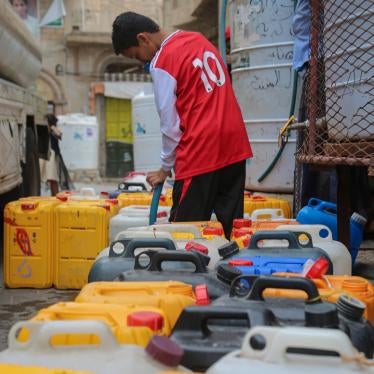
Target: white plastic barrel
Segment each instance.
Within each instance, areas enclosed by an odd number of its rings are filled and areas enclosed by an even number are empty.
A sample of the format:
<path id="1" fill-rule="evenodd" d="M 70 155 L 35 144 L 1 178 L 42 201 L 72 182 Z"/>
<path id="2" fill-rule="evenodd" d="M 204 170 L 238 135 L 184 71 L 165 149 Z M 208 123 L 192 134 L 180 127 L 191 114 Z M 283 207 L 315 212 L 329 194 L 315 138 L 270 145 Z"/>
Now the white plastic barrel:
<path id="1" fill-rule="evenodd" d="M 132 107 L 133 129 L 134 141 L 133 145 L 134 153 L 134 166 L 136 171 L 145 171 L 158 170 L 160 166 L 161 142 L 160 119 L 156 109 L 154 96 L 153 92 L 141 92 L 132 99 Z"/>
<path id="2" fill-rule="evenodd" d="M 361 0 L 350 2 L 342 0 L 325 0 L 324 5 L 325 21 L 324 34 L 326 93 L 326 116 L 329 136 L 335 141 L 374 140 L 374 130 L 373 87 L 374 83 L 373 66 L 374 42 L 372 26 L 374 14 L 374 2 L 370 0 Z"/>
<path id="3" fill-rule="evenodd" d="M 129 344 L 122 345 L 118 343 L 109 327 L 103 321 L 46 321 L 42 322 L 26 321 L 16 323 L 10 330 L 8 340 L 9 347 L 0 353 L 0 363 L 4 363 L 24 365 L 32 365 L 50 368 L 62 367 L 73 370 L 86 370 L 96 374 L 123 374 L 154 373 L 178 368 L 168 366 L 155 359 L 141 347 Z M 92 334 L 99 337 L 99 343 L 90 345 L 72 345 L 56 346 L 51 344 L 52 337 L 61 334 Z M 17 338 L 18 332 L 24 328 L 31 332 L 28 341 L 21 343 Z M 152 353 L 155 357 L 158 353 L 153 345 Z M 160 354 L 165 357 L 168 353 L 164 351 Z"/>
<path id="4" fill-rule="evenodd" d="M 114 240 L 118 233 L 132 227 L 144 226 L 149 224 L 150 207 L 146 206 L 136 205 L 131 205 L 121 209 L 118 214 L 110 219 L 109 228 L 109 233 L 110 243 Z M 165 207 L 161 206 L 158 208 L 157 219 L 157 223 L 167 223 L 170 213 L 170 207 Z"/>
<path id="5" fill-rule="evenodd" d="M 326 225 L 281 225 L 276 228 L 276 230 L 284 230 L 296 232 L 305 232 L 311 235 L 313 246 L 323 249 L 329 257 L 333 265 L 333 275 L 351 275 L 352 269 L 352 258 L 346 246 L 340 242 L 333 240 L 331 231 Z"/>
<path id="6" fill-rule="evenodd" d="M 63 133 L 60 145 L 61 152 L 68 170 L 86 169 L 93 170 L 98 170 L 98 126 L 96 116 L 88 116 L 84 114 L 77 113 L 68 115 L 58 116 L 58 125 Z"/>
<path id="7" fill-rule="evenodd" d="M 241 108 L 254 155 L 253 159 L 247 162 L 246 175 L 246 188 L 259 191 L 276 192 L 293 192 L 294 157 L 296 141 L 292 135 L 281 157 L 272 171 L 260 184 L 257 180 L 270 164 L 278 150 L 278 132 L 288 118 L 291 104 L 293 81 L 292 61 L 293 55 L 293 38 L 291 29 L 294 10 L 294 0 L 267 1 L 233 0 L 231 4 L 231 34 L 232 82 L 235 93 Z"/>
<path id="8" fill-rule="evenodd" d="M 336 329 L 331 329 L 296 327 L 280 327 L 258 326 L 250 329 L 244 338 L 241 350 L 234 351 L 225 356 L 210 367 L 206 374 L 226 374 L 233 373 L 237 374 L 258 373 L 296 374 L 323 373 L 374 373 L 374 367 L 359 363 L 357 359 L 358 353 L 345 333 Z M 299 349 L 299 353 L 292 353 L 291 349 L 295 352 Z M 256 340 L 259 344 L 253 344 Z"/>

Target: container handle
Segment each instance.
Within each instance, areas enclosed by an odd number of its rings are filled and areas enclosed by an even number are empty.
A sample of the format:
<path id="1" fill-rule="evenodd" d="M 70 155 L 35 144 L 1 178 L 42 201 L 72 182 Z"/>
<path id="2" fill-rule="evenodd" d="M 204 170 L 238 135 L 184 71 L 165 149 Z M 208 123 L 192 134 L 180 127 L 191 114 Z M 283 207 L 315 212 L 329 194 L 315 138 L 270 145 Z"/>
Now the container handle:
<path id="1" fill-rule="evenodd" d="M 269 221 L 280 219 L 285 219 L 284 214 L 282 209 L 278 208 L 266 208 L 262 209 L 258 209 L 254 210 L 251 214 L 251 219 L 254 221 Z M 270 218 L 261 218 L 261 216 L 266 216 Z"/>
<path id="2" fill-rule="evenodd" d="M 195 265 L 195 273 L 206 273 L 207 269 L 199 254 L 195 252 L 189 252 L 180 250 L 170 251 L 150 251 L 142 252 L 146 254 L 150 257 L 150 261 L 147 270 L 152 271 L 162 271 L 162 263 L 171 261 L 178 262 L 189 262 Z M 139 258 L 142 254 L 135 256 L 135 262 L 134 269 L 144 269 L 139 262 Z"/>
<path id="3" fill-rule="evenodd" d="M 307 294 L 309 303 L 310 301 L 320 302 L 319 293 L 315 283 L 308 279 L 299 277 L 290 278 L 273 276 L 269 277 L 262 276 L 255 280 L 253 284 L 250 292 L 247 298 L 249 300 L 264 300 L 263 295 L 264 290 L 268 288 L 284 289 L 301 290 Z"/>
<path id="4" fill-rule="evenodd" d="M 172 224 L 157 224 L 153 225 L 148 228 L 150 230 L 160 231 L 164 231 L 172 233 L 179 232 L 177 233 L 192 234 L 196 240 L 202 238 L 202 236 L 200 230 L 193 224 L 174 223 Z"/>
<path id="5" fill-rule="evenodd" d="M 174 243 L 174 240 L 171 234 L 171 233 L 164 231 L 154 231 L 135 228 L 139 230 L 133 230 L 133 228 L 128 228 L 128 229 L 121 231 L 116 235 L 114 240 L 122 240 L 128 238 L 132 239 L 141 237 L 144 238 L 166 238 L 172 240 Z"/>
<path id="6" fill-rule="evenodd" d="M 60 349 L 50 344 L 50 341 L 53 336 L 63 334 L 90 334 L 98 336 L 101 339 L 99 345 L 102 349 L 109 350 L 118 348 L 119 346 L 109 326 L 102 321 L 88 320 L 81 320 L 77 321 L 20 321 L 13 325 L 9 332 L 8 339 L 8 345 L 10 350 L 25 350 L 38 352 L 47 350 Z M 20 342 L 17 338 L 19 331 L 25 329 L 30 330 L 29 339 L 25 342 Z M 77 349 L 71 345 L 63 347 L 66 349 L 70 348 L 73 350 Z"/>
<path id="7" fill-rule="evenodd" d="M 307 233 L 311 236 L 313 243 L 317 243 L 322 241 L 325 242 L 330 242 L 333 240 L 331 231 L 328 227 L 324 225 L 314 224 L 303 224 L 299 225 L 281 225 L 275 228 L 275 230 L 298 232 L 302 231 Z"/>
<path id="8" fill-rule="evenodd" d="M 289 354 L 288 349 L 291 348 L 310 350 L 320 350 L 336 352 L 341 356 L 353 356 L 357 354 L 356 350 L 345 333 L 339 330 L 335 329 L 307 328 L 303 327 L 291 327 L 257 326 L 250 329 L 245 336 L 243 340 L 241 351 L 242 356 L 259 360 L 271 362 L 275 364 L 289 362 Z M 264 348 L 260 350 L 253 348 L 253 343 L 259 336 L 264 337 L 261 340 L 265 342 Z M 326 361 L 331 363 L 331 357 L 318 355 L 320 356 L 311 355 L 311 358 L 315 357 L 318 362 Z M 295 355 L 294 360 L 301 359 L 309 353 L 305 352 L 303 356 Z M 338 360 L 340 358 L 333 357 Z"/>
<path id="9" fill-rule="evenodd" d="M 136 249 L 143 248 L 160 248 L 168 250 L 176 250 L 176 246 L 172 240 L 165 238 L 134 238 L 129 241 L 115 241 L 110 244 L 109 257 L 135 257 L 135 253 Z M 126 243 L 124 246 L 124 242 Z"/>
<path id="10" fill-rule="evenodd" d="M 289 249 L 313 248 L 313 244 L 312 239 L 309 233 L 300 232 L 280 231 L 275 230 L 273 231 L 259 231 L 255 233 L 252 237 L 250 242 L 249 249 L 257 249 L 261 250 L 262 248 L 258 246 L 258 243 L 263 240 L 287 240 L 289 244 Z M 305 235 L 308 239 L 308 241 L 306 244 L 302 244 L 298 239 L 301 235 Z"/>
<path id="11" fill-rule="evenodd" d="M 336 204 L 326 201 L 321 200 L 316 198 L 311 198 L 308 202 L 308 206 L 311 207 L 312 207 L 320 211 L 325 211 L 328 213 L 336 215 L 337 213 L 337 208 Z"/>

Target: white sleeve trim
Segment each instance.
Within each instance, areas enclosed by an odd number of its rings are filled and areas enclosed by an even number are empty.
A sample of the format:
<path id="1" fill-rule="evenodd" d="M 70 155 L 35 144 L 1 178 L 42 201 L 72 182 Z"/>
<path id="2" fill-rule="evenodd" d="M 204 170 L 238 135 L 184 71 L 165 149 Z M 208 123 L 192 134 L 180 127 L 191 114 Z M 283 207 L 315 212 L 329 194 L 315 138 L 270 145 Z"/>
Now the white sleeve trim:
<path id="1" fill-rule="evenodd" d="M 175 150 L 178 145 L 182 135 L 180 128 L 180 119 L 176 109 L 176 89 L 177 81 L 168 72 L 162 69 L 151 67 L 151 73 L 154 84 L 155 101 L 157 110 L 159 114 L 161 123 L 160 125 L 162 136 L 161 165 L 165 171 L 169 171 L 173 168 L 175 161 Z"/>

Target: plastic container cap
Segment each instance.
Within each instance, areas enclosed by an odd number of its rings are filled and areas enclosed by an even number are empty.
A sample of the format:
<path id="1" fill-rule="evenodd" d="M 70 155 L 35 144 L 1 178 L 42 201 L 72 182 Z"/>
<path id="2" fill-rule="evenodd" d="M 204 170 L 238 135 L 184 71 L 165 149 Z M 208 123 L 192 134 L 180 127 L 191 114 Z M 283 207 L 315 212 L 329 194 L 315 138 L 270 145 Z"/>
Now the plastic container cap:
<path id="1" fill-rule="evenodd" d="M 145 311 L 141 311 L 139 312 L 134 312 L 128 315 L 127 320 L 127 325 L 130 326 L 134 327 L 143 326 L 148 327 L 153 331 L 158 331 L 162 329 L 164 322 L 163 316 L 160 314 L 156 312 Z"/>
<path id="2" fill-rule="evenodd" d="M 232 233 L 234 238 L 238 238 L 249 235 L 253 234 L 253 232 L 248 230 L 247 228 L 234 228 L 233 232 Z"/>
<path id="3" fill-rule="evenodd" d="M 321 278 L 327 273 L 329 267 L 329 263 L 325 258 L 321 257 L 319 257 L 314 263 L 306 274 L 305 276 L 308 278 L 312 279 Z"/>
<path id="4" fill-rule="evenodd" d="M 200 284 L 195 287 L 195 291 L 196 303 L 198 305 L 209 305 L 211 302 L 210 297 L 209 299 L 208 289 L 206 284 Z"/>
<path id="5" fill-rule="evenodd" d="M 222 228 L 218 227 L 205 227 L 203 230 L 203 235 L 211 235 L 222 236 L 224 233 Z"/>
<path id="6" fill-rule="evenodd" d="M 354 212 L 351 217 L 352 220 L 363 226 L 365 226 L 367 222 L 367 219 L 358 213 L 356 212 Z"/>
<path id="7" fill-rule="evenodd" d="M 170 367 L 174 367 L 178 366 L 181 361 L 183 355 L 183 351 L 181 347 L 176 343 L 169 339 L 168 337 L 155 335 L 151 339 L 145 349 L 148 355 L 157 361 L 165 365 Z"/>
<path id="8" fill-rule="evenodd" d="M 251 260 L 241 259 L 234 259 L 232 260 L 231 260 L 227 263 L 231 266 L 253 266 L 253 262 Z"/>
<path id="9" fill-rule="evenodd" d="M 201 244 L 191 241 L 189 241 L 185 246 L 186 251 L 191 251 L 193 250 L 204 254 L 207 255 L 209 251 L 207 247 Z"/>
<path id="10" fill-rule="evenodd" d="M 225 259 L 234 255 L 239 252 L 239 248 L 238 244 L 234 241 L 232 241 L 228 243 L 221 246 L 217 249 L 219 254 L 221 258 Z"/>
<path id="11" fill-rule="evenodd" d="M 238 229 L 246 227 L 251 227 L 252 225 L 252 221 L 250 219 L 246 219 L 242 218 L 244 219 L 234 219 L 233 222 L 233 227 Z"/>

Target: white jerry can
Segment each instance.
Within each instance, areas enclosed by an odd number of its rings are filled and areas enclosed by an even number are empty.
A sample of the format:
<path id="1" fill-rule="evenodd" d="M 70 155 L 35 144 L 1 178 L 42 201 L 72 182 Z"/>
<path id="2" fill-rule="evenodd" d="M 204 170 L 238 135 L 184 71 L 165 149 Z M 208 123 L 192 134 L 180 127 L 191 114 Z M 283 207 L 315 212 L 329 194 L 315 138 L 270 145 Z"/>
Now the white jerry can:
<path id="1" fill-rule="evenodd" d="M 17 322 L 10 330 L 8 338 L 8 348 L 0 353 L 0 363 L 38 366 L 52 369 L 57 367 L 74 370 L 86 370 L 96 374 L 120 374 L 157 373 L 168 370 L 175 370 L 190 371 L 178 365 L 182 356 L 182 350 L 174 343 L 166 337 L 154 336 L 145 349 L 135 345 L 122 345 L 118 343 L 109 327 L 103 321 L 86 320 L 82 321 L 46 321 L 42 322 L 30 321 Z M 67 334 L 92 334 L 99 337 L 99 343 L 90 345 L 52 345 L 51 340 L 54 335 Z M 25 342 L 17 341 L 17 335 L 20 329 L 27 329 L 30 333 L 29 339 Z"/>
<path id="2" fill-rule="evenodd" d="M 110 219 L 109 228 L 109 239 L 111 243 L 114 240 L 118 233 L 132 227 L 144 226 L 149 224 L 150 208 L 151 207 L 139 205 L 131 205 L 120 209 L 119 213 L 115 216 Z M 171 207 L 163 206 L 159 206 L 157 216 L 157 223 L 168 223 L 168 219 L 170 214 Z"/>
<path id="3" fill-rule="evenodd" d="M 284 230 L 296 232 L 306 232 L 311 236 L 313 245 L 324 250 L 329 257 L 333 265 L 333 275 L 351 275 L 352 269 L 352 258 L 346 246 L 340 242 L 333 240 L 331 231 L 326 225 L 281 225 L 276 228 L 276 230 Z"/>
<path id="4" fill-rule="evenodd" d="M 273 373 L 282 374 L 337 373 L 341 374 L 352 373 L 374 373 L 374 361 L 364 359 L 353 346 L 348 336 L 340 330 L 334 329 L 295 327 L 280 327 L 258 326 L 250 329 L 244 338 L 241 349 L 231 352 L 212 365 L 206 373 L 210 374 Z M 325 351 L 323 355 L 317 351 Z"/>
<path id="5" fill-rule="evenodd" d="M 221 236 L 214 235 L 210 238 L 203 237 L 201 232 L 195 225 L 188 223 L 189 224 L 179 223 L 174 223 L 172 224 L 157 224 L 149 226 L 130 228 L 126 231 L 130 232 L 135 231 L 141 235 L 146 232 L 150 232 L 154 235 L 162 232 L 171 234 L 177 245 L 177 249 L 185 249 L 191 242 L 199 246 L 205 247 L 207 250 L 206 254 L 211 258 L 208 266 L 209 269 L 215 269 L 217 262 L 221 260 L 221 258 L 218 252 L 218 248 L 227 243 L 229 241 Z"/>

